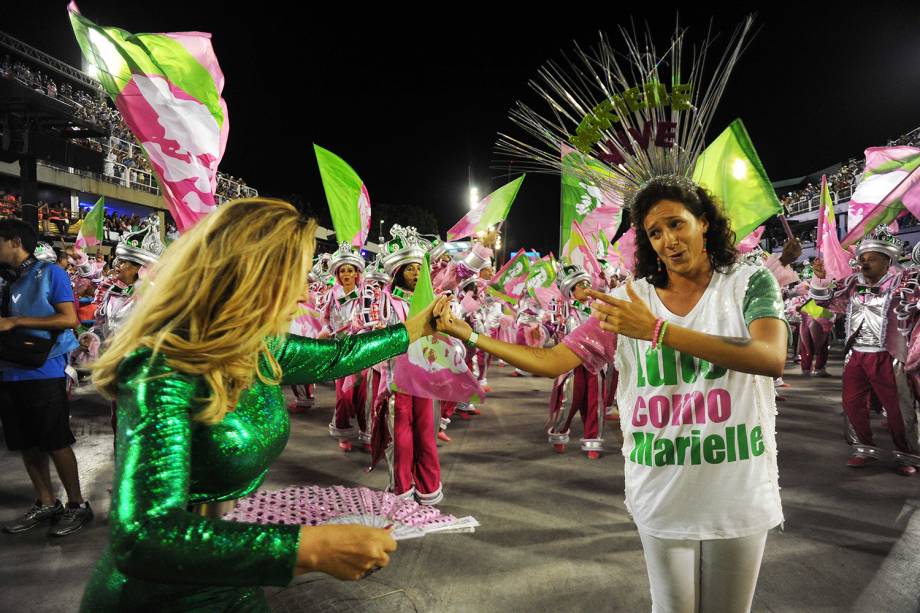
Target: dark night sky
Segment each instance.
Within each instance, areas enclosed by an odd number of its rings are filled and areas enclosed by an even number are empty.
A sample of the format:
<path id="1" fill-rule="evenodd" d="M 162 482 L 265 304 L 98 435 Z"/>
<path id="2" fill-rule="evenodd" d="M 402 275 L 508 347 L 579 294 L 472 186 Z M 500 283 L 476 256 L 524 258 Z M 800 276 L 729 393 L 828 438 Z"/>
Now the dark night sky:
<path id="1" fill-rule="evenodd" d="M 506 113 L 516 99 L 533 100 L 526 85 L 543 62 L 573 48 L 573 39 L 590 46 L 600 28 L 610 33 L 631 18 L 652 23 L 655 32 L 665 38 L 673 29 L 675 11 L 657 3 L 655 11 L 618 12 L 616 4 L 592 5 L 592 19 L 566 15 L 563 3 L 551 10 L 499 11 L 492 5 L 431 4 L 429 9 L 379 12 L 344 3 L 342 13 L 328 14 L 265 2 L 216 9 L 218 2 L 134 3 L 83 0 L 81 12 L 101 25 L 116 25 L 132 32 L 197 30 L 213 32 L 214 46 L 227 80 L 224 96 L 230 108 L 230 141 L 220 169 L 242 178 L 268 196 L 298 193 L 315 207 L 326 206 L 310 143 L 315 142 L 339 154 L 353 166 L 368 185 L 372 202 L 425 206 L 437 215 L 442 233 L 466 211 L 468 173 L 484 195 L 504 182 L 505 172 L 491 169 L 497 131 L 515 131 Z M 920 2 L 875 2 L 854 10 L 802 8 L 763 9 L 740 7 L 715 13 L 715 28 L 728 33 L 747 11 L 758 10 L 759 31 L 737 67 L 711 128 L 716 134 L 734 117 L 742 116 L 772 180 L 808 174 L 920 126 Z M 529 175 L 510 216 L 510 248 L 555 249 L 558 234 L 559 178 Z M 3 31 L 77 66 L 81 58 L 62 2 L 44 2 L 4 8 Z M 690 40 L 700 40 L 713 11 L 681 11 L 681 22 L 691 27 Z"/>

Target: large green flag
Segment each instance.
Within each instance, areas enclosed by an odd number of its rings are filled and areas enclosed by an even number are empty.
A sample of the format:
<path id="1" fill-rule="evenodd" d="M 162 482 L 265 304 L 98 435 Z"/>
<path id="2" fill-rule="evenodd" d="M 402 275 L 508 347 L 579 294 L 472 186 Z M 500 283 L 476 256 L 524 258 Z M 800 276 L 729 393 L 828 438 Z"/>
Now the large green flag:
<path id="1" fill-rule="evenodd" d="M 101 243 L 104 237 L 104 197 L 100 197 L 82 222 L 75 244 L 76 248 L 81 250 Z"/>
<path id="2" fill-rule="evenodd" d="M 365 185 L 356 172 L 341 158 L 329 151 L 314 144 L 315 153 L 329 207 L 336 238 L 339 243 L 346 242 L 357 248 L 363 247 L 370 228 L 371 212 L 369 195 Z"/>
<path id="3" fill-rule="evenodd" d="M 783 209 L 741 119 L 735 119 L 706 149 L 698 158 L 692 179 L 706 188 L 719 200 L 736 236 L 736 245 L 769 218 L 783 213 Z"/>
<path id="4" fill-rule="evenodd" d="M 408 316 L 410 318 L 427 308 L 435 299 L 430 271 L 429 254 L 426 253 L 421 266 L 418 279 L 415 290 L 410 300 Z"/>
<path id="5" fill-rule="evenodd" d="M 224 76 L 214 53 L 209 34 L 200 32 L 182 32 L 151 34 L 134 34 L 118 28 L 99 26 L 81 15 L 75 3 L 71 2 L 68 7 L 71 24 L 82 53 L 118 109 L 123 119 L 146 153 L 180 232 L 184 232 L 216 208 L 217 167 L 224 153 L 229 132 L 229 122 L 226 104 L 221 95 L 224 85 Z"/>

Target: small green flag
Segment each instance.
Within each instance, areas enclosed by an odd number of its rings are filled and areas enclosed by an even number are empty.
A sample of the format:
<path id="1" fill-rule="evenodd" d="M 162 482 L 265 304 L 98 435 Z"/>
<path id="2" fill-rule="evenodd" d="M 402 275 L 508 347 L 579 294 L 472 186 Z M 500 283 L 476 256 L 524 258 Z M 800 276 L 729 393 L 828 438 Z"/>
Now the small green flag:
<path id="1" fill-rule="evenodd" d="M 817 319 L 830 319 L 834 317 L 834 313 L 827 309 L 818 305 L 813 298 L 801 307 L 801 311 Z"/>
<path id="2" fill-rule="evenodd" d="M 783 208 L 779 201 L 741 119 L 735 119 L 706 149 L 698 158 L 692 179 L 707 189 L 721 202 L 725 215 L 729 218 L 736 237 L 736 242 L 740 242 L 770 217 L 782 214 Z"/>
<path id="3" fill-rule="evenodd" d="M 486 231 L 489 227 L 502 223 L 506 218 L 523 182 L 525 175 L 521 176 L 491 193 L 483 199 L 468 213 L 451 228 L 447 232 L 447 239 L 452 241 L 471 236 L 477 233 Z"/>
<path id="4" fill-rule="evenodd" d="M 410 301 L 408 316 L 410 318 L 421 312 L 431 304 L 435 299 L 430 273 L 429 254 L 426 253 L 422 263 L 416 287 Z"/>
<path id="5" fill-rule="evenodd" d="M 75 247 L 80 250 L 96 245 L 101 243 L 104 237 L 104 197 L 100 197 L 84 219 L 79 232 L 75 243 Z"/>

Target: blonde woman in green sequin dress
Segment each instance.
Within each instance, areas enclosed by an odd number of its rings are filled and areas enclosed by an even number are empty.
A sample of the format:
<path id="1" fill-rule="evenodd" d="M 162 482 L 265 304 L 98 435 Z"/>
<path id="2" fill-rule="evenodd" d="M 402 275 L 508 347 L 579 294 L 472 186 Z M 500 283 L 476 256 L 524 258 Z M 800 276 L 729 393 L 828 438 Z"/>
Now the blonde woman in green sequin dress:
<path id="1" fill-rule="evenodd" d="M 298 573 L 321 571 L 342 579 L 358 579 L 373 569 L 386 566 L 397 545 L 387 531 L 359 526 L 269 526 L 234 523 L 218 519 L 236 500 L 257 488 L 289 439 L 289 421 L 280 386 L 332 380 L 361 370 L 406 351 L 412 341 L 431 332 L 431 318 L 445 306 L 443 298 L 407 323 L 339 340 L 318 340 L 286 335 L 312 261 L 316 225 L 283 201 L 250 198 L 225 204 L 170 246 L 147 285 L 156 290 L 143 292 L 136 310 L 93 369 L 96 386 L 117 401 L 116 465 L 110 515 L 111 541 L 86 589 L 81 609 L 85 611 L 138 610 L 178 611 L 205 610 L 267 610 L 261 585 L 285 586 Z"/>

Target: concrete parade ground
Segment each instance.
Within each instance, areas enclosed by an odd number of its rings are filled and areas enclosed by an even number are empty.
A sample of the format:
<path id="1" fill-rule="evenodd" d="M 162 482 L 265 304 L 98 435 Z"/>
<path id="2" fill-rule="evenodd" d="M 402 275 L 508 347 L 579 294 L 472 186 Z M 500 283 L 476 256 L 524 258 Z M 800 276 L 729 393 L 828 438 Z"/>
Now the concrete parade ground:
<path id="1" fill-rule="evenodd" d="M 440 509 L 458 516 L 472 515 L 482 524 L 474 534 L 433 535 L 400 543 L 389 567 L 362 581 L 348 584 L 318 574 L 299 576 L 287 588 L 267 588 L 270 604 L 277 611 L 421 611 L 425 612 L 650 611 L 650 596 L 639 537 L 624 507 L 622 437 L 614 422 L 607 422 L 605 455 L 592 461 L 574 443 L 564 455 L 555 454 L 543 431 L 551 380 L 510 376 L 511 368 L 491 368 L 491 393 L 480 415 L 469 420 L 455 419 L 448 430 L 452 442 L 439 444 L 445 497 Z M 754 603 L 753 611 L 810 613 L 840 611 L 909 613 L 920 610 L 920 477 L 899 477 L 887 461 L 860 469 L 847 468 L 840 405 L 840 354 L 833 353 L 827 379 L 802 378 L 794 364 L 788 364 L 777 421 L 781 490 L 786 520 L 784 528 L 770 533 Z M 113 467 L 108 404 L 88 387 L 78 392 L 72 405 L 72 421 L 84 493 L 93 505 L 97 519 L 80 533 L 51 541 L 42 527 L 21 535 L 0 535 L 0 611 L 76 612 L 84 586 L 108 537 L 109 490 Z M 297 484 L 365 486 L 382 489 L 388 484 L 385 465 L 367 474 L 368 455 L 357 450 L 343 454 L 326 432 L 335 398 L 332 386 L 320 385 L 315 409 L 292 417 L 290 444 L 269 472 L 264 488 L 275 489 Z M 0 455 L 0 522 L 13 518 L 31 505 L 33 495 L 19 456 L 4 450 Z M 877 445 L 891 450 L 891 438 L 874 416 Z M 572 443 L 580 436 L 580 423 L 575 419 Z"/>

